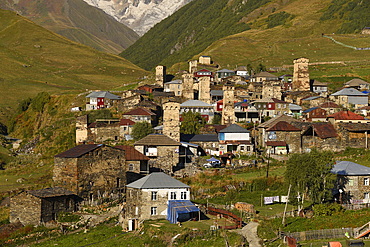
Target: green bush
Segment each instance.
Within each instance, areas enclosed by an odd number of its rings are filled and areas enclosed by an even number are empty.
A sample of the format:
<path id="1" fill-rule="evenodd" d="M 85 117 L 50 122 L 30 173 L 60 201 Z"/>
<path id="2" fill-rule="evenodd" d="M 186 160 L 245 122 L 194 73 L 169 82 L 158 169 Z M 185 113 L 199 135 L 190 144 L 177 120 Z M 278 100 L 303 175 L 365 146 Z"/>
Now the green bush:
<path id="1" fill-rule="evenodd" d="M 343 212 L 345 210 L 340 204 L 336 204 L 317 204 L 313 206 L 313 208 L 315 216 L 330 216 L 334 214 L 339 212 Z"/>
<path id="2" fill-rule="evenodd" d="M 79 215 L 73 214 L 69 212 L 62 212 L 58 214 L 58 221 L 61 222 L 77 222 L 82 218 Z"/>
<path id="3" fill-rule="evenodd" d="M 277 13 L 268 16 L 266 23 L 267 21 L 267 26 L 268 28 L 272 28 L 276 26 L 283 25 L 289 20 L 293 18 L 293 15 L 290 14 L 284 11 Z"/>

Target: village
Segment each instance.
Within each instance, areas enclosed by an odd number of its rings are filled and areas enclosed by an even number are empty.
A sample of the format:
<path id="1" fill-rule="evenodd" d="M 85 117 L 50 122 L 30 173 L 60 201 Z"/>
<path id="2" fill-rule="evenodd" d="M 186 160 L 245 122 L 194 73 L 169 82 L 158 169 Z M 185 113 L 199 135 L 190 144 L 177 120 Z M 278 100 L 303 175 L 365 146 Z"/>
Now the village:
<path id="1" fill-rule="evenodd" d="M 293 61 L 294 75 L 276 76 L 264 70 L 251 75 L 245 66 L 232 70 L 224 69 L 218 70 L 209 56 L 200 56 L 198 60 L 189 61 L 189 71 L 184 71 L 179 79 L 167 74 L 165 66 L 156 66 L 154 84 L 140 85 L 135 89 L 120 93 L 104 91 L 93 91 L 86 95 L 85 111 L 98 111 L 104 109 L 113 109 L 120 118 L 96 119 L 93 123 L 86 114 L 76 118 L 75 147 L 54 156 L 53 187 L 23 192 L 10 199 L 10 222 L 20 222 L 24 225 L 39 225 L 55 220 L 60 212 L 76 212 L 84 205 L 97 205 L 112 200 L 121 200 L 119 219 L 123 229 L 129 231 L 138 230 L 144 220 L 166 219 L 174 224 L 190 220 L 200 220 L 202 210 L 192 202 L 191 187 L 178 178 L 191 177 L 208 169 L 215 169 L 258 166 L 258 157 L 266 157 L 285 161 L 290 154 L 310 153 L 312 149 L 338 151 L 344 150 L 348 147 L 367 149 L 370 128 L 369 83 L 360 79 L 353 79 L 344 83 L 340 91 L 330 92 L 328 83 L 310 79 L 308 58 L 300 58 Z M 338 183 L 334 197 L 342 204 L 360 205 L 370 203 L 370 168 L 348 161 L 339 161 L 331 171 L 345 184 Z M 202 127 L 192 133 L 181 133 L 181 125 L 185 120 L 185 114 L 190 112 L 202 119 L 194 117 L 194 121 L 202 122 Z M 136 124 L 148 123 L 154 132 L 134 141 L 132 145 L 112 145 L 134 140 L 132 135 Z M 356 237 L 368 235 L 370 231 L 366 229 L 358 233 Z M 80 112 L 82 107 L 73 107 L 71 111 Z M 237 217 L 235 221 L 241 228 L 241 219 Z"/>

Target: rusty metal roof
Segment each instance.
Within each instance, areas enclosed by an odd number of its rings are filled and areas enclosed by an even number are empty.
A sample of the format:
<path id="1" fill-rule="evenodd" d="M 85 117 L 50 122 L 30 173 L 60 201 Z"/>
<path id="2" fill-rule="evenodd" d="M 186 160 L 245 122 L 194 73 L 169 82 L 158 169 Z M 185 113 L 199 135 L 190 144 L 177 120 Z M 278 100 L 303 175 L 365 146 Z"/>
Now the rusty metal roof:
<path id="1" fill-rule="evenodd" d="M 120 146 L 115 146 L 115 148 L 121 149 L 125 151 L 125 155 L 126 161 L 133 161 L 150 160 L 148 157 L 136 150 L 133 146 L 123 145 L 118 145 Z"/>
<path id="2" fill-rule="evenodd" d="M 357 131 L 361 132 L 366 131 L 370 131 L 370 124 L 368 123 L 339 123 L 338 125 L 343 128 L 349 131 L 355 132 Z"/>
<path id="3" fill-rule="evenodd" d="M 121 119 L 119 123 L 119 125 L 122 125 L 120 126 L 125 125 L 129 125 L 130 126 L 135 125 L 135 122 L 129 119 Z"/>
<path id="4" fill-rule="evenodd" d="M 33 190 L 27 191 L 27 193 L 40 198 L 46 198 L 62 196 L 75 195 L 74 193 L 64 188 L 60 187 L 54 187 L 52 188 L 48 188 L 37 190 Z"/>
<path id="5" fill-rule="evenodd" d="M 324 139 L 329 138 L 333 138 L 338 136 L 337 132 L 332 124 L 323 122 L 321 123 L 313 123 L 313 127 L 315 132 L 320 138 Z"/>
<path id="6" fill-rule="evenodd" d="M 83 144 L 74 147 L 66 151 L 59 154 L 55 155 L 55 157 L 66 158 L 76 158 L 80 157 L 85 154 L 98 148 L 104 145 L 102 144 Z"/>
<path id="7" fill-rule="evenodd" d="M 340 111 L 338 112 L 328 116 L 328 118 L 334 118 L 336 120 L 364 120 L 366 119 L 362 116 L 350 111 Z"/>
<path id="8" fill-rule="evenodd" d="M 325 108 L 341 108 L 339 105 L 333 102 L 326 102 L 322 104 L 318 107 Z"/>
<path id="9" fill-rule="evenodd" d="M 277 123 L 273 126 L 267 129 L 267 131 L 300 131 L 302 130 L 284 121 L 281 121 Z"/>

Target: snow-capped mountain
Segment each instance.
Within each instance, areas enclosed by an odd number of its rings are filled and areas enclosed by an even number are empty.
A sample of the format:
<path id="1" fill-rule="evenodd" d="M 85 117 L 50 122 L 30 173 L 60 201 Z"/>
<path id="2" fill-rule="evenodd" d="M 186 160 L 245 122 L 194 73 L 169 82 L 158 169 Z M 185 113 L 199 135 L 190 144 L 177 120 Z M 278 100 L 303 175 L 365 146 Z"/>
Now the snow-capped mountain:
<path id="1" fill-rule="evenodd" d="M 101 9 L 138 33 L 141 36 L 157 23 L 164 19 L 186 4 L 193 0 L 83 0 L 91 5 Z"/>

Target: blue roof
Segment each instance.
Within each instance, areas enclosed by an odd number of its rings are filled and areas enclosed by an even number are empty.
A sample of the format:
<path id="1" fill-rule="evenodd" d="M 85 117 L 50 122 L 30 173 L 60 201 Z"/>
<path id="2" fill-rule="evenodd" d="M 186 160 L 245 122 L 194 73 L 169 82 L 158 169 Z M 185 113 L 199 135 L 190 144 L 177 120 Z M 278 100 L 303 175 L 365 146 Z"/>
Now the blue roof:
<path id="1" fill-rule="evenodd" d="M 331 171 L 333 173 L 339 175 L 346 175 L 355 176 L 366 175 L 370 175 L 370 167 L 367 167 L 353 162 L 347 161 L 337 161 L 335 165 L 333 167 Z"/>
<path id="2" fill-rule="evenodd" d="M 313 107 L 306 110 L 302 112 L 304 113 L 307 113 L 319 108 L 320 107 Z"/>
<path id="3" fill-rule="evenodd" d="M 219 160 L 213 157 L 209 159 L 206 160 L 210 162 L 215 162 L 219 161 Z"/>
<path id="4" fill-rule="evenodd" d="M 167 215 L 167 220 L 174 224 L 178 222 L 183 221 L 182 219 L 187 220 L 185 215 L 189 214 L 191 212 L 200 212 L 199 208 L 190 201 L 188 200 L 169 200 L 168 202 Z"/>
<path id="5" fill-rule="evenodd" d="M 302 99 L 302 101 L 305 100 L 305 101 L 312 100 L 319 98 L 322 98 L 322 96 L 313 96 L 309 97 Z"/>

